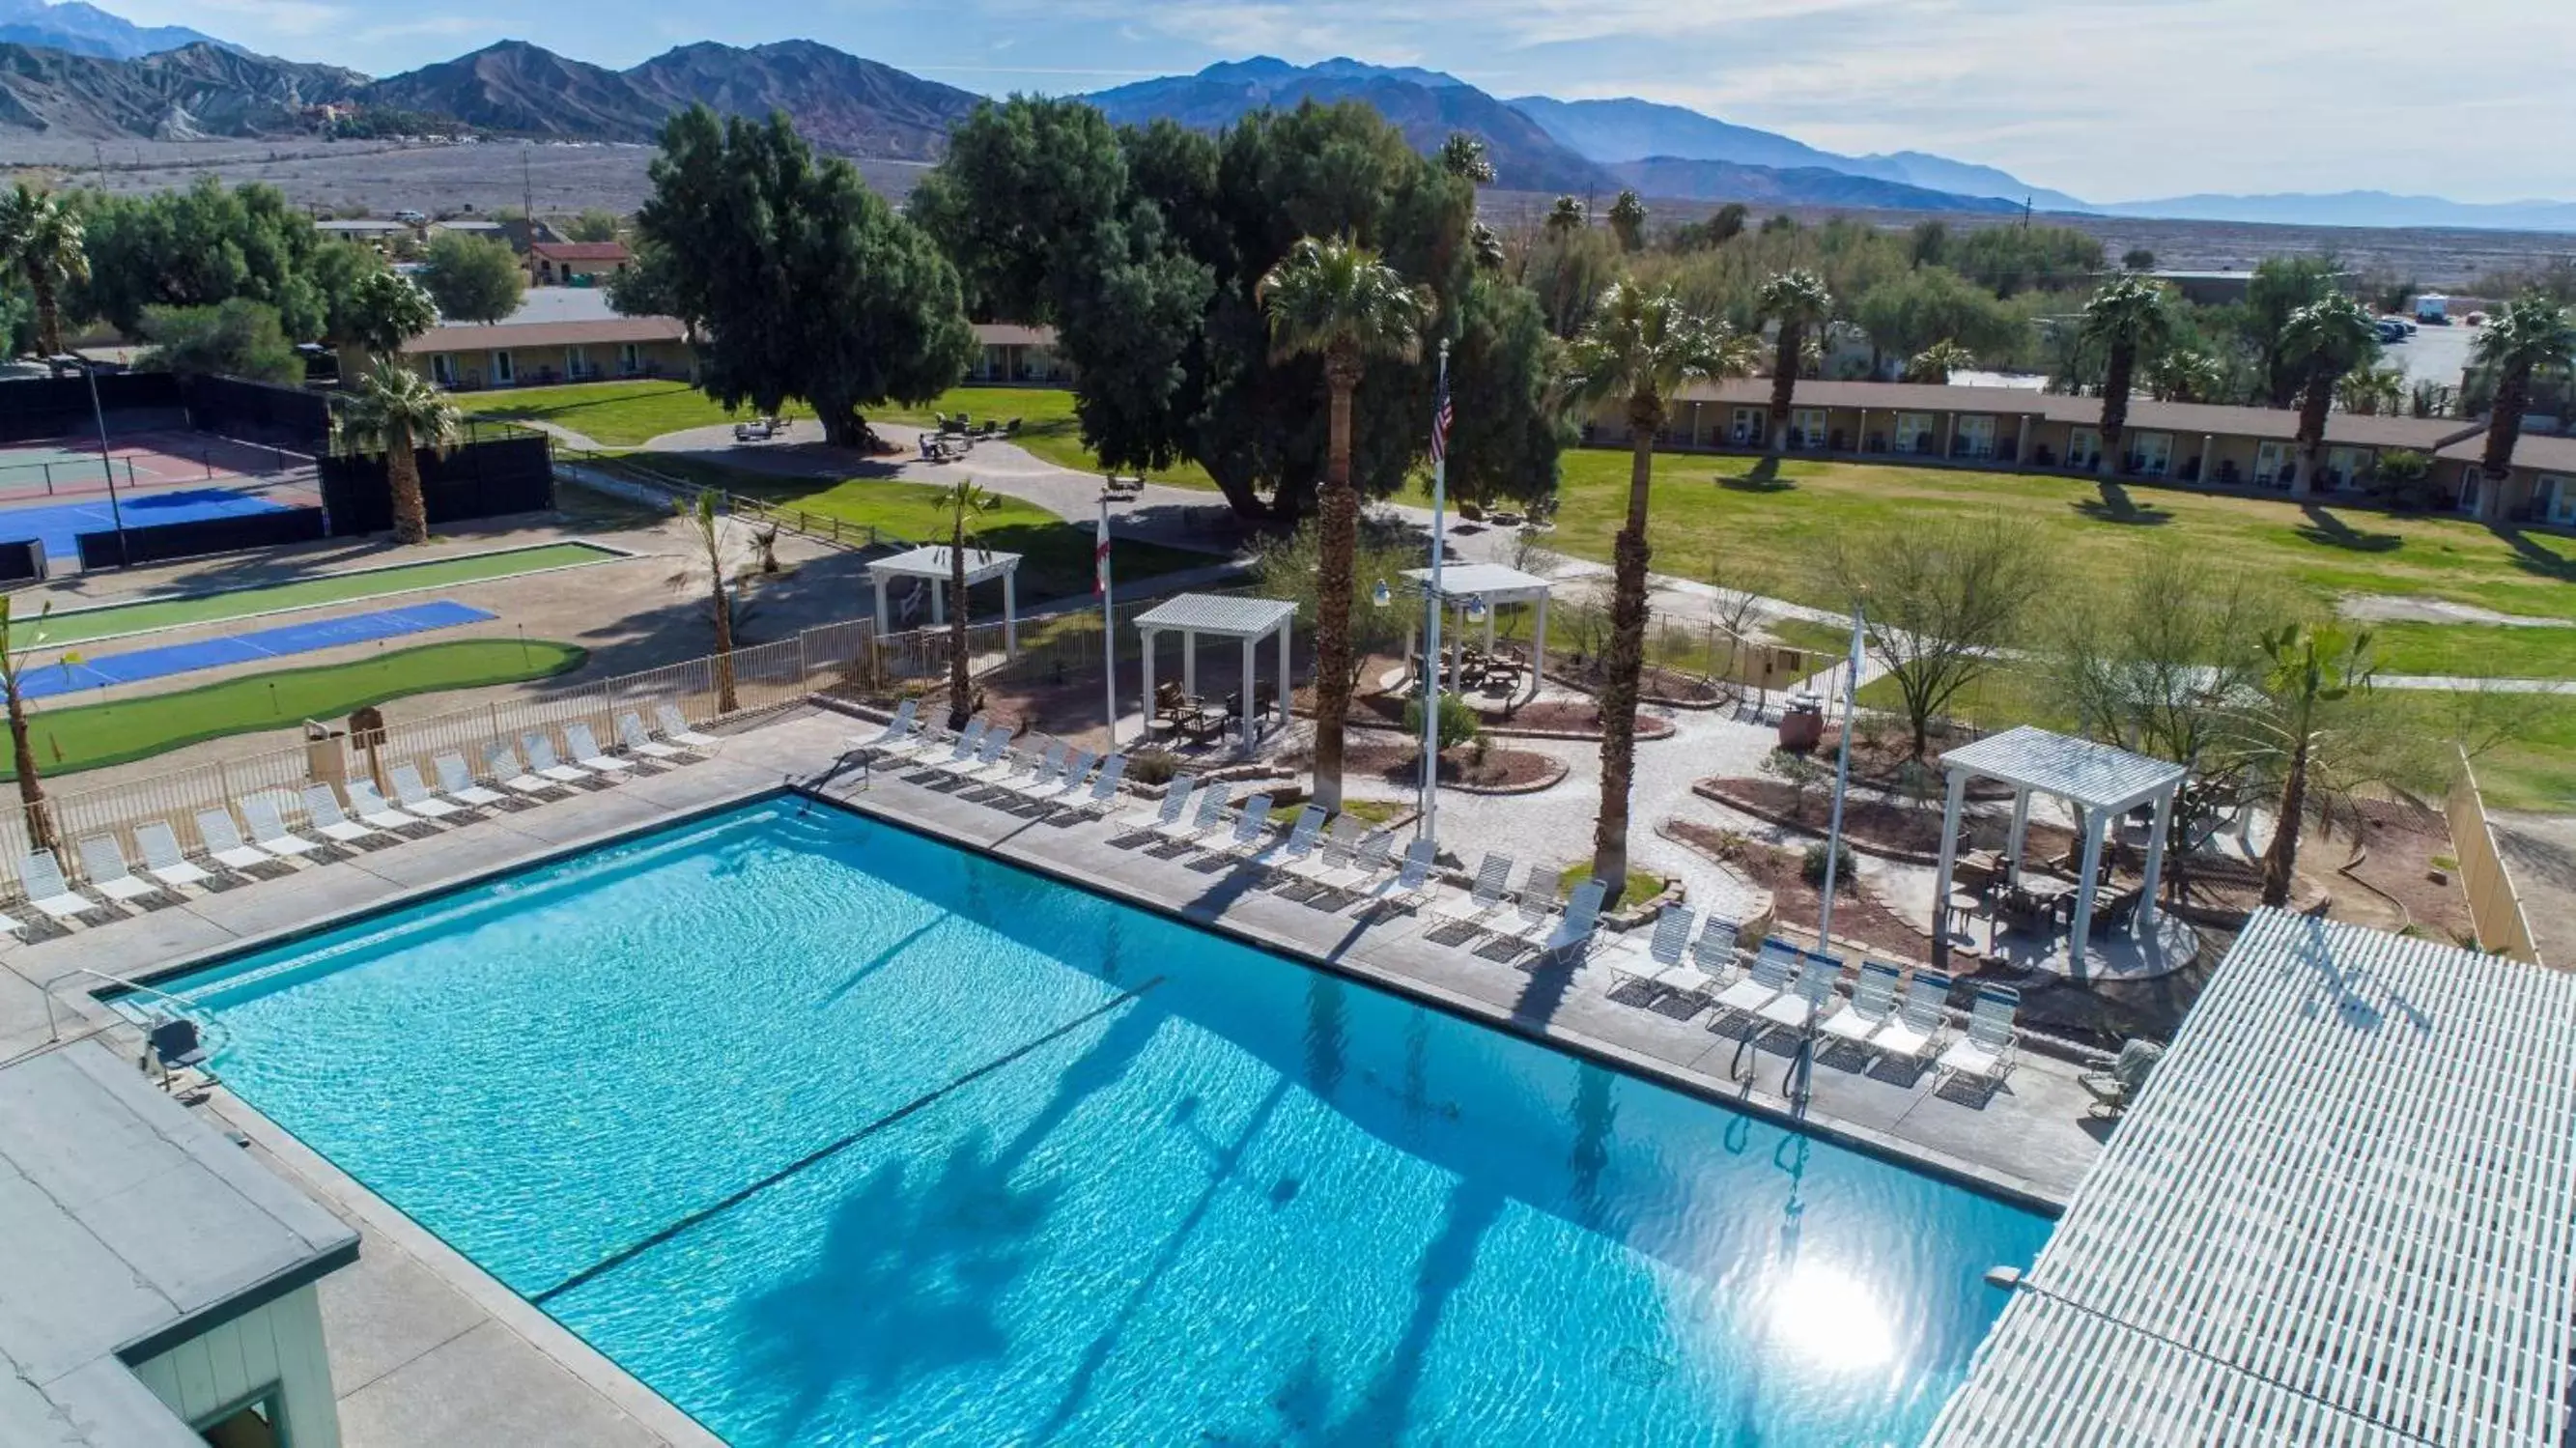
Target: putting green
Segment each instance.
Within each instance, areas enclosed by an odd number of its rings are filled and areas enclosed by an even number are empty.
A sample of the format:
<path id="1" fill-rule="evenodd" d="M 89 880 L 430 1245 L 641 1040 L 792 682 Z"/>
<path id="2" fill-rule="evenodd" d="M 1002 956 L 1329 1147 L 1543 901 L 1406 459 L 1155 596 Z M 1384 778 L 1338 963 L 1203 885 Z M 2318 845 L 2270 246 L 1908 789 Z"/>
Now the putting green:
<path id="1" fill-rule="evenodd" d="M 66 646 L 98 639 L 310 608 L 407 592 L 439 589 L 565 567 L 612 561 L 633 555 L 593 544 L 564 543 L 489 552 L 315 576 L 286 583 L 131 602 L 52 615 L 43 625 L 43 645 Z"/>
<path id="2" fill-rule="evenodd" d="M 186 690 L 109 703 L 34 710 L 29 732 L 41 775 L 48 777 L 134 760 L 207 739 L 293 726 L 305 719 L 336 719 L 359 707 L 423 693 L 525 681 L 564 673 L 583 664 L 588 651 L 573 645 L 546 641 L 460 640 L 401 650 L 346 664 L 263 672 Z M 5 768 L 0 779 L 15 779 L 15 768 Z"/>

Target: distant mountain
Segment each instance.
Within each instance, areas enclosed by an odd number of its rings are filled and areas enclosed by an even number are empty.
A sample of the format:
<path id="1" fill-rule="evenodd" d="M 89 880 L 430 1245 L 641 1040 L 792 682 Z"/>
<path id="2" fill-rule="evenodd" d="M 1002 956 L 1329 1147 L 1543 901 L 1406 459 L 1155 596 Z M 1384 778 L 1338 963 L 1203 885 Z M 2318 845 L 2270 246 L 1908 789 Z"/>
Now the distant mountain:
<path id="1" fill-rule="evenodd" d="M 360 72 L 249 55 L 204 42 L 127 61 L 79 55 L 55 49 L 0 43 L 0 132 L 11 129 L 92 138 L 143 137 L 180 140 L 274 134 L 301 128 L 303 108 L 352 99 L 370 83 Z"/>
<path id="2" fill-rule="evenodd" d="M 94 58 L 131 59 L 200 44 L 239 49 L 201 32 L 181 26 L 142 27 L 78 0 L 50 4 L 43 0 L 0 0 L 0 43 L 45 47 Z"/>
<path id="3" fill-rule="evenodd" d="M 486 129 L 572 139 L 638 141 L 649 140 L 669 108 L 655 105 L 624 74 L 558 55 L 523 41 L 504 40 L 481 50 L 376 82 L 361 98 L 363 104 L 449 117 Z"/>
<path id="4" fill-rule="evenodd" d="M 1812 166 L 1780 168 L 1708 160 L 1659 157 L 1614 164 L 1607 169 L 1622 183 L 1647 196 L 1695 200 L 1740 201 L 1753 205 L 1793 205 L 1997 214 L 2021 212 L 2021 202 L 1999 198 L 1968 196 Z"/>
<path id="5" fill-rule="evenodd" d="M 2498 203 L 2463 203 L 2432 196 L 2401 195 L 2378 191 L 2350 191 L 2330 194 L 2190 195 L 2099 206 L 2091 209 L 2123 216 L 2178 218 L 2249 224 L 2477 229 L 2576 232 L 2576 203 L 2539 200 Z"/>
<path id="6" fill-rule="evenodd" d="M 1524 96 L 1508 103 L 1539 123 L 1551 136 L 1593 161 L 1608 164 L 1650 157 L 1716 161 L 1783 169 L 1818 168 L 1936 191 L 1984 197 L 2029 198 L 2043 210 L 2085 210 L 2085 203 L 2064 193 L 2031 186 L 2000 170 L 1919 152 L 1849 156 L 1825 151 L 1776 133 L 1728 123 L 1687 108 L 1635 99 L 1564 101 L 1542 96 Z"/>
<path id="7" fill-rule="evenodd" d="M 1549 135 L 1536 122 L 1483 91 L 1436 72 L 1377 67 L 1342 58 L 1303 68 L 1267 56 L 1213 65 L 1193 75 L 1156 78 L 1087 96 L 1114 122 L 1137 124 L 1164 117 L 1199 131 L 1219 129 L 1262 107 L 1291 108 L 1310 98 L 1326 105 L 1355 99 L 1371 105 L 1423 152 L 1435 151 L 1451 133 L 1466 132 L 1484 141 L 1502 187 L 1576 193 L 1602 188 L 1609 180 L 1601 168 Z"/>

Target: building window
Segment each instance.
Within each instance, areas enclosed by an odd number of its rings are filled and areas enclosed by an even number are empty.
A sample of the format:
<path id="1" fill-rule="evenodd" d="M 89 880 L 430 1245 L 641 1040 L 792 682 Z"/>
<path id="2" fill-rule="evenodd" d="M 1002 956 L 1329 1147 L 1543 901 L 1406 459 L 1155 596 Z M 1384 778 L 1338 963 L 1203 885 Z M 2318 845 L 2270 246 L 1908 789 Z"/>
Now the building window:
<path id="1" fill-rule="evenodd" d="M 2370 470 L 2373 455 L 2369 449 L 2346 447 L 2328 449 L 2325 458 L 2325 486 L 2338 490 L 2357 490 Z"/>
<path id="2" fill-rule="evenodd" d="M 642 359 L 639 346 L 633 342 L 619 345 L 619 366 L 622 373 L 629 376 L 637 375 L 642 369 Z"/>
<path id="3" fill-rule="evenodd" d="M 516 380 L 512 353 L 505 350 L 497 350 L 489 353 L 491 383 L 495 386 L 513 386 Z"/>
<path id="4" fill-rule="evenodd" d="M 1937 451 L 1933 414 L 1918 412 L 1900 412 L 1895 417 L 1895 450 L 1900 454 L 1914 455 L 1929 454 Z"/>
<path id="5" fill-rule="evenodd" d="M 2127 468 L 2135 475 L 2152 478 L 2165 476 L 2171 466 L 2172 438 L 2168 432 L 2144 432 L 2131 435 Z"/>
<path id="6" fill-rule="evenodd" d="M 453 388 L 459 383 L 454 355 L 445 353 L 431 354 L 431 373 L 433 381 L 440 385 Z"/>
<path id="7" fill-rule="evenodd" d="M 1767 429 L 1767 412 L 1763 408 L 1739 406 L 1732 409 L 1728 440 L 1731 445 L 1742 447 L 1759 446 L 1764 440 Z"/>
<path id="8" fill-rule="evenodd" d="M 1820 450 L 1828 446 L 1828 412 L 1821 408 L 1798 408 L 1793 411 L 1789 444 L 1793 449 Z"/>
<path id="9" fill-rule="evenodd" d="M 2258 442 L 2254 467 L 2253 480 L 2257 486 L 2272 487 L 2287 486 L 2291 479 L 2289 471 L 2290 445 L 2273 439 Z"/>
<path id="10" fill-rule="evenodd" d="M 565 350 L 565 368 L 567 379 L 582 380 L 593 375 L 587 356 L 586 348 L 579 346 L 568 346 Z"/>
<path id="11" fill-rule="evenodd" d="M 1974 459 L 1991 459 L 1995 453 L 1996 418 L 1986 415 L 1969 415 L 1958 418 L 1956 444 L 1954 450 L 1957 456 Z"/>
<path id="12" fill-rule="evenodd" d="M 2541 474 L 2534 482 L 2529 508 L 2531 518 L 2553 525 L 2576 523 L 2576 478 L 2552 474 Z"/>

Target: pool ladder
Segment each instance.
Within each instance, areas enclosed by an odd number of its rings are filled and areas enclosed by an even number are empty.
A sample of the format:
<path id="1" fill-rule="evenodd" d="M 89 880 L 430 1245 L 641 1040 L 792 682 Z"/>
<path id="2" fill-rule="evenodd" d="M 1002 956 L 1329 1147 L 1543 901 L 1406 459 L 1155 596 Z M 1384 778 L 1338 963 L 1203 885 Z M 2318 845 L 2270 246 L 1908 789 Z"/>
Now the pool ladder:
<path id="1" fill-rule="evenodd" d="M 58 1048 L 103 1035 L 120 1027 L 145 1024 L 109 1005 L 116 1018 L 66 1037 L 63 1033 L 64 1020 L 57 993 L 64 983 L 82 978 L 106 982 L 196 1023 L 211 1041 L 225 1038 L 220 1022 L 207 1015 L 193 998 L 165 991 L 144 983 L 92 968 L 78 967 L 42 982 L 39 990 L 45 1001 L 48 1019 L 47 1042 L 0 1062 L 4 1066 Z M 73 1021 L 81 1019 L 75 1010 Z"/>

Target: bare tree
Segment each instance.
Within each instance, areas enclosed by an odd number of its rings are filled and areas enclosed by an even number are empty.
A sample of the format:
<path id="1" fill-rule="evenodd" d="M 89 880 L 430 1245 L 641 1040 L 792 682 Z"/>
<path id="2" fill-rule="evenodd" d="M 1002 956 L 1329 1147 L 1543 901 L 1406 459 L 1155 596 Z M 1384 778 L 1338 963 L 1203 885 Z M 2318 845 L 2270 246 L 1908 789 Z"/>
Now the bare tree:
<path id="1" fill-rule="evenodd" d="M 1931 725 L 1962 690 L 1999 667 L 2005 650 L 2017 641 L 2047 578 L 2030 529 L 1999 513 L 1955 520 L 1927 521 L 1887 529 L 1854 542 L 1836 541 L 1825 557 L 1825 580 L 1837 595 L 1867 607 L 1867 649 L 1885 665 L 1900 694 L 1911 733 L 1913 758 L 1926 756 Z"/>

